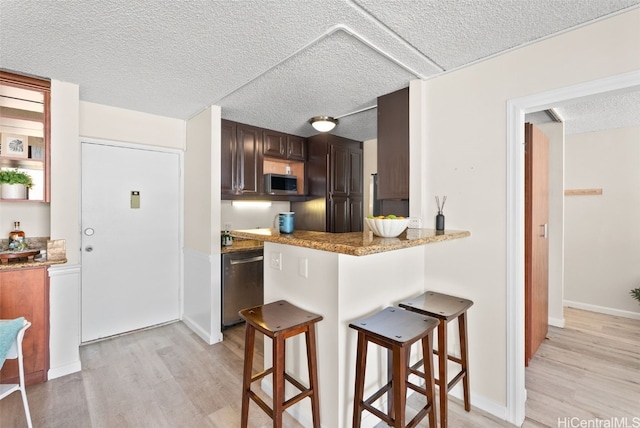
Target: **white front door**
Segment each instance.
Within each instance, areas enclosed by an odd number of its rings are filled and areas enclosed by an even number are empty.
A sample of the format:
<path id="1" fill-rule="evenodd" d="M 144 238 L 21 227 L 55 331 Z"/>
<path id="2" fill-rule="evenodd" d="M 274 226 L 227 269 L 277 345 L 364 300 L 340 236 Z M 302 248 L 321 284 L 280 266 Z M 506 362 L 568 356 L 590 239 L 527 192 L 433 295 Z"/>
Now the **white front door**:
<path id="1" fill-rule="evenodd" d="M 180 269 L 180 192 L 180 157 L 176 153 L 82 142 L 82 342 L 93 340 L 178 319 L 180 303 L 179 287 Z"/>

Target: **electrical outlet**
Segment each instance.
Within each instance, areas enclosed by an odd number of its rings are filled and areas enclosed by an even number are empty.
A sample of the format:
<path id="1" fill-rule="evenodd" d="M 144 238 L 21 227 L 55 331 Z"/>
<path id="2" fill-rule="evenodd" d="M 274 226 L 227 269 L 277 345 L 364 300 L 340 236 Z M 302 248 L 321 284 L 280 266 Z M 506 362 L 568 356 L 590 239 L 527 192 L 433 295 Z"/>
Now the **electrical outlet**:
<path id="1" fill-rule="evenodd" d="M 272 269 L 278 270 L 282 270 L 282 257 L 280 252 L 272 252 L 270 258 L 270 265 Z"/>
<path id="2" fill-rule="evenodd" d="M 420 218 L 416 217 L 410 217 L 409 220 L 409 226 L 407 227 L 414 229 L 418 229 L 422 228 L 422 222 Z"/>

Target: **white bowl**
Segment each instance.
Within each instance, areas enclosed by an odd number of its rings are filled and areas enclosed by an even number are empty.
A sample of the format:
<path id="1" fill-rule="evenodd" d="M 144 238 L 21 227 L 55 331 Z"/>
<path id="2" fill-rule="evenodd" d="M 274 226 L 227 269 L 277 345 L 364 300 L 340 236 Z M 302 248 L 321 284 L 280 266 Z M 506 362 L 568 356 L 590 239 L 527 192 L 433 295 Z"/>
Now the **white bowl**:
<path id="1" fill-rule="evenodd" d="M 365 222 L 366 222 L 370 229 L 376 236 L 385 237 L 396 237 L 402 233 L 409 225 L 409 218 L 397 219 L 391 219 L 365 218 Z"/>

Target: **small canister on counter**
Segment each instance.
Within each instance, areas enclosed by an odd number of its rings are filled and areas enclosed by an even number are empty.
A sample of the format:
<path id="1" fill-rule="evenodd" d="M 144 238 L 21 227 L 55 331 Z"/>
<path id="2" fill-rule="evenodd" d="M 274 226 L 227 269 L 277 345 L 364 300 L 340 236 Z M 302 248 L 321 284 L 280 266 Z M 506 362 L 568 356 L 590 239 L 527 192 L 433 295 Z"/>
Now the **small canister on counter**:
<path id="1" fill-rule="evenodd" d="M 281 212 L 278 216 L 279 229 L 280 233 L 293 233 L 294 229 L 294 212 Z"/>

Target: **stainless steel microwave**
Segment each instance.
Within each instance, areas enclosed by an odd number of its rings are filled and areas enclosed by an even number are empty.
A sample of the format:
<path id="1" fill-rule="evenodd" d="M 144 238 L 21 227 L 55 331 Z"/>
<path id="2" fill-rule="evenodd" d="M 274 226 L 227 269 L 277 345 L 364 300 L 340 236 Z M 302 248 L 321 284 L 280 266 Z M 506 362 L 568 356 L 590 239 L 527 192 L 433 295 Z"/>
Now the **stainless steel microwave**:
<path id="1" fill-rule="evenodd" d="M 264 174 L 264 183 L 265 193 L 270 194 L 297 194 L 297 177 L 292 175 L 285 175 L 269 173 L 270 174 Z"/>

